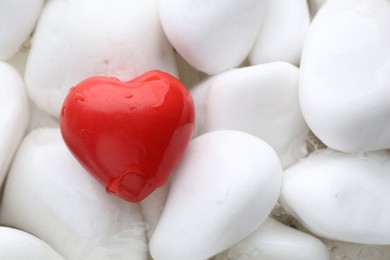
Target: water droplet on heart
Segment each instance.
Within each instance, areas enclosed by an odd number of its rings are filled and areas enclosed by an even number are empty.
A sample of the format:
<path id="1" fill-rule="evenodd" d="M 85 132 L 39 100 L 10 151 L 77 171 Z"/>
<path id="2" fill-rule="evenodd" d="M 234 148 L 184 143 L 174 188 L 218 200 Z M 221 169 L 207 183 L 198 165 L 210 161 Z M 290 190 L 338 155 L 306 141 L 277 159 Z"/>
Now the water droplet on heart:
<path id="1" fill-rule="evenodd" d="M 137 107 L 135 106 L 130 106 L 129 109 L 131 110 L 133 110 Z"/>
<path id="2" fill-rule="evenodd" d="M 116 176 L 112 177 L 111 179 L 107 181 L 105 187 L 107 193 L 113 193 L 129 201 L 140 201 L 140 198 L 146 193 L 150 191 L 150 184 L 147 179 L 141 171 L 137 168 L 137 164 L 126 167 L 128 168 Z"/>
<path id="3" fill-rule="evenodd" d="M 78 93 L 77 92 L 74 96 L 74 101 L 85 101 L 85 97 L 82 95 Z"/>
<path id="4" fill-rule="evenodd" d="M 124 96 L 126 97 L 124 98 L 128 98 L 129 99 L 133 97 L 133 94 L 129 94 Z"/>
<path id="5" fill-rule="evenodd" d="M 105 187 L 106 191 L 106 192 L 111 194 L 117 192 L 122 181 L 125 176 L 126 175 L 129 173 L 125 172 L 113 178 L 108 181 Z"/>
<path id="6" fill-rule="evenodd" d="M 87 144 L 91 144 L 94 140 L 92 136 L 91 138 L 91 132 L 86 129 L 81 129 L 80 132 L 80 137 L 83 141 L 83 142 Z"/>
<path id="7" fill-rule="evenodd" d="M 83 137 L 87 137 L 88 135 L 87 130 L 85 129 L 81 129 L 80 131 L 80 135 Z"/>
<path id="8" fill-rule="evenodd" d="M 114 193 L 118 192 L 119 188 L 123 181 L 126 177 L 130 177 L 134 176 L 138 178 L 142 178 L 142 177 L 139 172 L 135 169 L 134 170 L 134 166 L 130 165 L 126 170 L 122 172 L 118 175 L 112 178 L 107 182 L 105 187 L 107 192 L 110 193 Z"/>

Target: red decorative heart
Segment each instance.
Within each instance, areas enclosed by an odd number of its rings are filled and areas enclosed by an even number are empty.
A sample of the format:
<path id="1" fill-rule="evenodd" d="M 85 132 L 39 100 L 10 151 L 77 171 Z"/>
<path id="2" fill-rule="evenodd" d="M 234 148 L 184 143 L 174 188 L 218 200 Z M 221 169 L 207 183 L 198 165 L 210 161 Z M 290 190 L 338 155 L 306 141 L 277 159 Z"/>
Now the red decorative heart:
<path id="1" fill-rule="evenodd" d="M 67 146 L 80 163 L 101 183 L 106 186 L 106 190 L 128 201 L 135 202 L 140 202 L 154 190 L 164 184 L 181 157 L 191 138 L 194 125 L 194 107 L 192 97 L 180 81 L 168 74 L 160 71 L 150 71 L 128 82 L 122 82 L 115 78 L 109 77 L 92 77 L 80 83 L 69 91 L 62 108 L 60 125 L 63 138 Z"/>

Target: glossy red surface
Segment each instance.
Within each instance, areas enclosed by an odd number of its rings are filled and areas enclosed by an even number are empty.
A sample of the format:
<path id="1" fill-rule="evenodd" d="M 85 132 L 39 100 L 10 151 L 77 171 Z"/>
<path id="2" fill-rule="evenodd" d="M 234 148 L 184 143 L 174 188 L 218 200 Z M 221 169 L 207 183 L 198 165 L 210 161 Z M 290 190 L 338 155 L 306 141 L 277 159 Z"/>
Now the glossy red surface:
<path id="1" fill-rule="evenodd" d="M 186 88 L 175 77 L 160 71 L 150 71 L 128 82 L 122 82 L 115 78 L 105 77 L 92 77 L 80 83 L 71 89 L 62 106 L 60 127 L 63 138 L 67 146 L 80 163 L 101 183 L 105 186 L 106 190 L 128 201 L 135 202 L 140 202 L 158 187 L 164 184 L 179 161 L 192 136 L 194 124 L 194 107 L 192 98 Z"/>

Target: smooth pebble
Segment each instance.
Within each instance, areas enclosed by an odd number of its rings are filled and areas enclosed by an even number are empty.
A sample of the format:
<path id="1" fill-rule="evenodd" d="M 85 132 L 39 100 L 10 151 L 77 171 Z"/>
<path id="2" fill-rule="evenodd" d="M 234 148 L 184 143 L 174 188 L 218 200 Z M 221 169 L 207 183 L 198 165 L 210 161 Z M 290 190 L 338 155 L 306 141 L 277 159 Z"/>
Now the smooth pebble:
<path id="1" fill-rule="evenodd" d="M 0 111 L 0 134 L 0 187 L 1 187 L 9 167 L 10 163 L 13 158 L 15 152 L 25 133 L 29 119 L 28 102 L 23 82 L 20 76 L 16 70 L 8 64 L 0 61 L 0 103 L 3 107 Z"/>
<path id="2" fill-rule="evenodd" d="M 390 148 L 390 103 L 387 99 L 390 95 L 390 1 L 382 0 L 363 0 L 359 1 L 351 0 L 328 0 L 316 16 L 310 28 L 302 55 L 299 92 L 302 112 L 309 126 L 316 136 L 329 147 L 345 152 L 360 152 L 378 150 Z"/>
<path id="3" fill-rule="evenodd" d="M 23 141 L 14 161 L 7 179 L 2 205 L 0 212 L 0 218 L 3 224 L 16 227 L 26 231 L 44 240 L 68 260 L 79 259 L 87 260 L 124 259 L 145 260 L 147 253 L 147 247 L 145 243 L 144 223 L 136 204 L 131 204 L 105 192 L 104 187 L 82 168 L 66 147 L 61 137 L 59 129 L 42 128 L 33 131 Z"/>
<path id="4" fill-rule="evenodd" d="M 32 41 L 25 74 L 26 85 L 30 96 L 40 109 L 54 116 L 59 117 L 61 107 L 64 99 L 70 88 L 87 78 L 95 75 L 116 77 L 123 81 L 131 80 L 149 70 L 158 69 L 176 75 L 177 71 L 172 48 L 162 30 L 158 15 L 158 1 L 119 0 L 115 1 L 95 0 L 55 0 L 47 2 L 40 18 Z"/>
<path id="5" fill-rule="evenodd" d="M 160 0 L 160 16 L 163 28 L 169 40 L 175 48 L 185 60 L 197 69 L 208 74 L 215 74 L 240 65 L 247 56 L 255 40 L 268 0 L 245 0 L 237 1 L 233 0 L 215 1 L 181 0 Z"/>
<path id="6" fill-rule="evenodd" d="M 315 154 L 287 169 L 284 174 L 280 202 L 287 212 L 295 217 L 310 231 L 322 237 L 330 239 L 363 244 L 390 244 L 390 205 L 388 201 L 390 194 L 390 155 L 389 151 L 372 152 L 365 154 L 346 154 L 331 150 L 327 150 Z"/>
<path id="7" fill-rule="evenodd" d="M 246 259 L 245 256 L 252 260 L 329 260 L 329 253 L 327 247 L 318 239 L 310 235 L 287 226 L 269 217 L 258 229 L 249 236 L 241 241 L 223 254 L 216 258 L 216 260 L 231 259 Z"/>
<path id="8" fill-rule="evenodd" d="M 258 64 L 276 61 L 284 61 L 298 66 L 300 62 L 301 54 L 306 34 L 309 28 L 310 22 L 310 16 L 306 0 L 292 0 L 288 1 L 282 0 L 273 0 L 269 2 L 268 7 L 265 12 L 256 41 L 249 55 L 249 60 L 251 64 Z"/>
<path id="9" fill-rule="evenodd" d="M 281 167 L 278 157 L 272 148 L 261 139 L 240 131 L 224 130 L 204 134 L 194 139 L 190 144 L 172 179 L 171 187 L 164 209 L 151 238 L 150 249 L 152 257 L 159 260 L 196 260 L 208 258 L 228 248 L 247 236 L 262 224 L 270 213 L 276 202 L 279 195 L 281 182 Z"/>
<path id="10" fill-rule="evenodd" d="M 271 63 L 230 70 L 211 77 L 192 90 L 196 109 L 196 122 L 197 134 L 224 129 L 240 130 L 254 135 L 262 139 L 272 146 L 280 157 L 284 169 L 285 168 L 306 155 L 305 146 L 305 139 L 309 131 L 300 110 L 298 96 L 298 84 L 299 70 L 291 64 L 280 62 Z"/>

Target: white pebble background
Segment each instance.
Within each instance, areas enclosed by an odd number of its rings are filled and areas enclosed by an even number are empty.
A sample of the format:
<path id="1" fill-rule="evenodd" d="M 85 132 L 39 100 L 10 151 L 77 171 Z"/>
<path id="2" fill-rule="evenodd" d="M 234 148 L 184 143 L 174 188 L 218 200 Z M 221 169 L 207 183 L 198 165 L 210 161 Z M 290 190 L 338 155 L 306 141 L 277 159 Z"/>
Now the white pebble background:
<path id="1" fill-rule="evenodd" d="M 3 107 L 0 113 L 0 260 L 39 259 L 75 259 L 238 260 L 390 260 L 390 152 L 390 2 L 386 0 L 228 0 L 221 1 L 180 0 L 0 0 L 0 100 Z M 95 75 L 116 77 L 125 82 L 151 69 L 163 70 L 179 78 L 193 95 L 196 113 L 194 139 L 170 181 L 140 204 L 131 205 L 106 193 L 74 160 L 64 146 L 58 130 L 61 105 L 69 89 L 84 79 Z"/>

